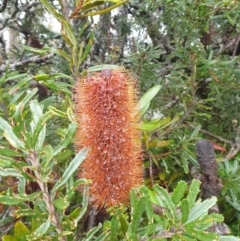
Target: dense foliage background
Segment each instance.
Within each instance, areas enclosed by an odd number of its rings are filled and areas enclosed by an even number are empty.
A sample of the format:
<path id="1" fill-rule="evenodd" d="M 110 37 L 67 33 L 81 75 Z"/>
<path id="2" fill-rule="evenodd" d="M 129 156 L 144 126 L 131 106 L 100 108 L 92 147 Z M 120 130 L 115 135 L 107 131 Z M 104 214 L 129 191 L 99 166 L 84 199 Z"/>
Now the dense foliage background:
<path id="1" fill-rule="evenodd" d="M 83 0 L 35 1 L 3 0 L 0 4 L 0 124 L 0 233 L 2 240 L 170 240 L 237 240 L 240 232 L 240 178 L 239 157 L 240 143 L 239 118 L 240 98 L 239 94 L 240 14 L 240 3 L 236 1 L 205 0 L 201 1 L 141 0 L 123 1 L 119 0 L 99 1 Z M 142 139 L 144 151 L 145 186 L 131 193 L 131 208 L 122 207 L 111 210 L 108 215 L 103 214 L 98 217 L 88 209 L 87 180 L 78 179 L 73 175 L 87 154 L 86 148 L 76 155 L 73 143 L 76 126 L 73 113 L 74 102 L 72 101 L 74 82 L 81 75 L 107 68 L 115 68 L 117 64 L 128 69 L 139 79 Z M 200 201 L 202 191 L 199 181 L 192 181 L 195 168 L 201 173 L 195 151 L 196 141 L 203 138 L 210 140 L 215 148 L 218 165 L 218 175 L 221 179 L 222 187 L 219 196 Z M 231 233 L 226 237 L 220 232 L 208 228 L 217 222 L 222 222 L 223 218 Z M 217 201 L 220 214 L 207 212 Z"/>

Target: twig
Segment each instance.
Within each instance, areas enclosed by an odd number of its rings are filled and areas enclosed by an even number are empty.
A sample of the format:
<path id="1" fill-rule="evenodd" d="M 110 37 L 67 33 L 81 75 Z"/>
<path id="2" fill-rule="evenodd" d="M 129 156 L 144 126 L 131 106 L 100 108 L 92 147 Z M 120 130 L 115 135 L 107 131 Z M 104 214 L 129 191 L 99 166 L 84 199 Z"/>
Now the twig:
<path id="1" fill-rule="evenodd" d="M 166 109 L 168 109 L 175 105 L 179 100 L 179 96 L 175 95 L 177 96 L 173 96 L 173 97 L 168 104 L 167 104 L 163 107 L 164 111 Z"/>
<path id="2" fill-rule="evenodd" d="M 152 204 L 153 212 L 158 215 L 162 216 L 163 215 L 165 210 L 167 209 L 165 208 L 155 204 Z"/>
<path id="3" fill-rule="evenodd" d="M 182 227 L 177 228 L 173 227 L 168 231 L 169 230 L 164 230 L 160 233 L 156 235 L 151 236 L 151 240 L 155 239 L 158 240 L 162 240 L 164 237 L 164 239 L 166 238 L 170 238 L 174 236 L 176 234 L 182 234 L 184 230 Z M 144 238 L 139 241 L 146 241 L 150 239 L 148 238 Z"/>
<path id="4" fill-rule="evenodd" d="M 18 0 L 16 0 L 13 5 L 14 5 L 15 9 L 14 10 L 11 14 L 11 16 L 7 18 L 0 22 L 0 30 L 4 29 L 6 26 L 9 21 L 10 23 L 10 19 L 11 21 L 19 11 L 20 11 L 18 7 Z"/>
<path id="5" fill-rule="evenodd" d="M 96 208 L 92 207 L 89 213 L 89 217 L 88 222 L 87 231 L 88 231 L 94 227 L 96 219 L 97 213 L 98 213 Z"/>
<path id="6" fill-rule="evenodd" d="M 234 43 L 235 45 L 234 50 L 232 56 L 233 59 L 236 55 L 237 50 L 239 45 L 240 39 L 240 33 L 239 35 L 236 42 Z"/>
<path id="7" fill-rule="evenodd" d="M 230 141 L 214 134 L 209 132 L 210 131 L 208 131 L 201 129 L 199 131 L 212 137 L 213 137 L 218 140 L 227 144 L 232 145 L 233 144 L 232 141 Z M 193 129 L 196 129 L 191 125 L 187 125 Z"/>
<path id="8" fill-rule="evenodd" d="M 230 145 L 232 145 L 232 142 L 228 140 L 216 135 L 209 132 L 205 130 L 201 129 L 200 132 L 201 132 L 208 135 L 213 137 L 217 139 L 222 142 L 226 143 Z"/>
<path id="9" fill-rule="evenodd" d="M 48 210 L 50 219 L 52 223 L 56 228 L 57 233 L 60 234 L 62 233 L 62 229 L 60 224 L 58 215 L 54 207 L 51 196 L 48 190 L 48 187 L 46 183 L 42 181 L 42 175 L 40 171 L 40 167 L 38 158 L 35 152 L 33 152 L 29 154 L 27 159 L 28 163 L 35 167 L 34 173 L 38 184 L 42 192 L 42 196 L 44 201 L 45 201 L 47 210 Z M 62 241 L 66 241 L 66 238 L 64 237 L 59 237 L 59 240 Z"/>
<path id="10" fill-rule="evenodd" d="M 149 171 L 151 186 L 155 185 L 154 184 L 153 177 L 153 168 L 152 170 L 153 166 L 152 159 L 150 152 L 149 155 Z"/>
<path id="11" fill-rule="evenodd" d="M 36 56 L 30 58 L 22 61 L 11 64 L 1 66 L 0 69 L 0 73 L 5 71 L 5 70 L 9 68 L 10 69 L 15 69 L 15 68 L 27 65 L 31 63 L 42 63 L 49 59 L 53 58 L 56 54 L 55 53 L 51 53 L 47 55 L 42 57 Z M 62 42 L 60 47 L 60 49 L 63 48 L 64 44 Z"/>
<path id="12" fill-rule="evenodd" d="M 187 111 L 183 117 L 182 115 L 182 118 L 174 125 L 179 125 L 180 126 L 187 118 L 194 110 L 195 106 L 195 104 L 192 104 L 194 105 L 190 107 Z"/>
<path id="13" fill-rule="evenodd" d="M 239 153 L 240 149 L 240 143 L 234 143 L 234 144 L 225 158 L 225 159 L 230 160 L 231 159 Z"/>

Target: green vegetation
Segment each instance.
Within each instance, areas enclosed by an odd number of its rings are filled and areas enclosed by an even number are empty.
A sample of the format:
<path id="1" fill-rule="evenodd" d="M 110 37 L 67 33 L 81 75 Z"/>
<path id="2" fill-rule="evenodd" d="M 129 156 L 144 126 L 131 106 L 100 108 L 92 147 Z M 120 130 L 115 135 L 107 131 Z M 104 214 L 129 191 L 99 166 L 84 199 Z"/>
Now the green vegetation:
<path id="1" fill-rule="evenodd" d="M 240 99 L 239 95 L 240 17 L 240 3 L 236 1 L 205 0 L 201 1 L 139 0 L 125 1 L 117 0 L 101 1 L 93 0 L 63 1 L 31 0 L 26 3 L 15 1 L 4 1 L 0 6 L 0 13 L 4 16 L 0 22 L 0 30 L 14 31 L 14 37 L 19 41 L 8 48 L 0 31 L 0 234 L 2 241 L 56 240 L 77 240 L 138 240 L 143 241 L 160 240 L 213 241 L 211 240 L 231 241 L 240 240 L 240 144 L 239 117 Z M 88 221 L 94 217 L 93 211 L 89 211 L 88 180 L 78 179 L 76 174 L 89 150 L 85 147 L 77 154 L 74 150 L 74 138 L 77 128 L 73 113 L 74 103 L 72 99 L 74 84 L 78 77 L 94 71 L 118 67 L 123 65 L 139 79 L 140 98 L 139 107 L 141 122 L 145 177 L 143 186 L 130 192 L 130 205 L 112 208 L 102 215 L 102 220 Z M 195 151 L 196 142 L 203 138 L 211 140 L 214 145 L 218 167 L 218 173 L 222 187 L 219 196 L 203 199 L 201 182 L 193 177 L 194 169 L 201 173 Z M 58 34 L 49 25 L 52 21 L 58 21 L 62 31 Z M 215 228 L 220 226 L 229 229 L 230 233 L 220 232 Z M 220 212 L 212 211 L 217 204 Z"/>

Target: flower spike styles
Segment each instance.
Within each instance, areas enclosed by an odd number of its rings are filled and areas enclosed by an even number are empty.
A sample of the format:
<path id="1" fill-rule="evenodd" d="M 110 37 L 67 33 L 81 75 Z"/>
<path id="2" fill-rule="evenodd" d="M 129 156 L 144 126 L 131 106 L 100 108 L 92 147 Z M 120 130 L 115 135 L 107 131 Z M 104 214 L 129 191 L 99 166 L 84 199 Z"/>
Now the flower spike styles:
<path id="1" fill-rule="evenodd" d="M 123 203 L 128 203 L 131 188 L 141 186 L 143 178 L 142 155 L 140 135 L 140 131 L 138 127 L 139 121 L 137 105 L 137 84 L 133 77 L 123 69 L 117 70 L 104 70 L 78 80 L 75 90 L 75 112 L 78 125 L 75 141 L 75 146 L 78 152 L 83 147 L 89 147 L 90 149 L 88 156 L 83 163 L 78 175 L 91 180 L 90 189 L 90 200 L 92 205 L 99 209 L 106 208 Z"/>

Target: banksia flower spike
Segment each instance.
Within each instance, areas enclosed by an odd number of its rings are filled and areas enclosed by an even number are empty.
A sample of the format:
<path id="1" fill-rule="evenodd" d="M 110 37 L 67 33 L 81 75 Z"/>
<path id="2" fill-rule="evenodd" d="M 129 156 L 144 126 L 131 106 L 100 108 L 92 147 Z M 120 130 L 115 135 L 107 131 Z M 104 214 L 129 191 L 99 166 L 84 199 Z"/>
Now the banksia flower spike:
<path id="1" fill-rule="evenodd" d="M 75 144 L 77 151 L 83 147 L 90 147 L 90 152 L 81 166 L 79 176 L 86 178 L 91 180 L 90 189 L 91 204 L 98 209 L 105 208 L 122 203 L 127 203 L 129 199 L 129 195 L 131 188 L 141 185 L 143 177 L 142 161 L 141 160 L 142 156 L 140 136 L 140 132 L 138 128 L 137 101 L 137 95 L 136 82 L 131 75 L 122 69 L 117 70 L 104 70 L 78 80 L 75 90 L 75 111 L 78 128 L 76 135 Z"/>

